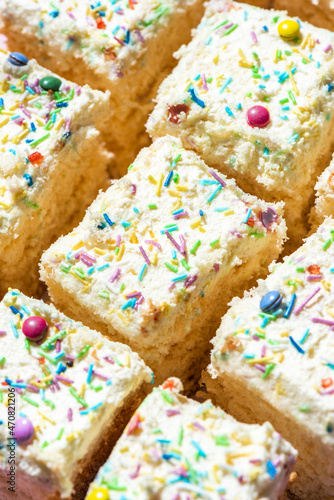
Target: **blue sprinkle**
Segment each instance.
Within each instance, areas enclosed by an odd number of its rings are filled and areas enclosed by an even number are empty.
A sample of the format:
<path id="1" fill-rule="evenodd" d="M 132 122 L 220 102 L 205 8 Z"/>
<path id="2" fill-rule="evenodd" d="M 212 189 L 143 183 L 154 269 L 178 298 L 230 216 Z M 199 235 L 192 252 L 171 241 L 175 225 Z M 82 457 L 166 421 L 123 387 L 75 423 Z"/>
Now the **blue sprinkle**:
<path id="1" fill-rule="evenodd" d="M 247 223 L 251 215 L 252 211 L 252 209 L 248 209 L 248 211 L 245 218 L 242 222 L 245 223 Z"/>
<path id="2" fill-rule="evenodd" d="M 26 173 L 23 176 L 27 181 L 28 186 L 31 187 L 33 184 L 32 176 Z"/>
<path id="3" fill-rule="evenodd" d="M 93 364 L 92 362 L 89 366 L 87 376 L 87 383 L 90 384 L 91 382 L 92 377 L 93 373 Z"/>
<path id="4" fill-rule="evenodd" d="M 68 107 L 68 102 L 59 102 L 61 103 L 56 103 L 56 107 L 59 108 L 63 108 Z"/>
<path id="5" fill-rule="evenodd" d="M 58 17 L 59 15 L 59 11 L 55 10 L 51 12 L 50 11 L 49 15 L 54 18 Z"/>
<path id="6" fill-rule="evenodd" d="M 310 329 L 308 328 L 304 334 L 301 340 L 300 339 L 300 344 L 303 344 L 304 343 L 306 339 L 309 334 Z"/>
<path id="7" fill-rule="evenodd" d="M 299 352 L 302 354 L 305 354 L 305 352 L 293 338 L 292 336 L 289 336 L 289 338 L 292 344 L 297 350 Z"/>
<path id="8" fill-rule="evenodd" d="M 232 81 L 232 79 L 230 76 L 225 82 L 221 88 L 219 92 L 220 93 L 222 93 Z"/>
<path id="9" fill-rule="evenodd" d="M 296 298 L 296 294 L 294 292 L 291 296 L 291 298 L 288 306 L 285 312 L 283 317 L 287 319 L 288 319 L 292 311 Z"/>
<path id="10" fill-rule="evenodd" d="M 199 214 L 201 217 L 204 216 L 204 212 L 201 210 L 199 210 Z"/>
<path id="11" fill-rule="evenodd" d="M 18 309 L 11 305 L 10 308 L 13 313 L 13 314 L 17 315 L 15 314 L 19 314 L 21 319 L 23 318 L 23 315 Z"/>
<path id="12" fill-rule="evenodd" d="M 171 170 L 168 174 L 164 183 L 164 187 L 168 187 L 170 183 L 173 176 L 173 170 Z"/>
<path id="13" fill-rule="evenodd" d="M 147 263 L 144 263 L 138 276 L 138 281 L 142 281 L 143 279 L 144 274 L 148 266 Z"/>
<path id="14" fill-rule="evenodd" d="M 113 226 L 115 223 L 111 221 L 111 220 L 107 214 L 105 213 L 103 213 L 103 216 L 106 222 L 111 226 Z"/>
<path id="15" fill-rule="evenodd" d="M 201 107 L 204 108 L 205 106 L 205 102 L 198 98 L 198 97 L 195 92 L 195 89 L 192 87 L 190 87 L 188 91 L 191 95 L 191 99 L 197 104 Z"/>
<path id="16" fill-rule="evenodd" d="M 268 32 L 269 31 L 267 26 L 263 26 L 263 30 L 266 32 Z"/>
<path id="17" fill-rule="evenodd" d="M 225 109 L 228 115 L 232 117 L 234 116 L 234 115 L 231 109 L 227 106 L 226 105 Z"/>
<path id="18" fill-rule="evenodd" d="M 275 477 L 277 472 L 275 467 L 271 461 L 269 460 L 267 463 L 267 471 L 271 478 L 273 478 Z"/>
<path id="19" fill-rule="evenodd" d="M 35 132 L 36 131 L 36 127 L 34 123 L 32 121 L 30 125 L 31 127 L 31 131 Z"/>

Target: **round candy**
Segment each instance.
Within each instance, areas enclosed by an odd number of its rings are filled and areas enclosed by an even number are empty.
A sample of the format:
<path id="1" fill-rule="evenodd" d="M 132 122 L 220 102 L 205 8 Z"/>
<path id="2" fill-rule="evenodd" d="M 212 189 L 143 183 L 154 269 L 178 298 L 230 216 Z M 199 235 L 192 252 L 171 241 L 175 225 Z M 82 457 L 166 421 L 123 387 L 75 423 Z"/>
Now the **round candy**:
<path id="1" fill-rule="evenodd" d="M 298 22 L 294 20 L 286 20 L 281 22 L 278 26 L 278 32 L 281 37 L 282 38 L 286 40 L 292 40 L 298 36 L 300 28 L 300 26 Z"/>
<path id="2" fill-rule="evenodd" d="M 277 291 L 271 291 L 269 292 L 263 296 L 260 302 L 260 309 L 265 312 L 270 312 L 274 311 L 279 308 L 280 305 L 282 301 L 282 295 Z"/>
<path id="3" fill-rule="evenodd" d="M 109 500 L 109 496 L 108 489 L 104 487 L 99 487 L 101 488 L 95 488 L 89 495 L 87 499 L 88 500 Z"/>
<path id="4" fill-rule="evenodd" d="M 34 341 L 38 341 L 45 337 L 48 331 L 48 325 L 46 321 L 42 318 L 38 316 L 33 316 L 26 319 L 23 324 L 22 330 L 24 335 L 30 340 Z"/>
<path id="5" fill-rule="evenodd" d="M 248 124 L 252 127 L 257 127 L 262 128 L 268 125 L 270 121 L 270 116 L 269 111 L 265 107 L 258 105 L 251 107 L 247 112 L 246 117 Z"/>
<path id="6" fill-rule="evenodd" d="M 42 88 L 47 91 L 51 90 L 54 91 L 59 91 L 60 88 L 62 83 L 61 80 L 55 77 L 51 76 L 46 76 L 41 79 L 39 83 Z"/>
<path id="7" fill-rule="evenodd" d="M 18 445 L 22 445 L 27 444 L 31 441 L 34 435 L 34 428 L 31 422 L 28 418 L 22 417 L 16 419 L 15 422 L 14 438 L 16 441 Z"/>
<path id="8" fill-rule="evenodd" d="M 20 67 L 23 66 L 27 65 L 29 61 L 27 57 L 23 54 L 18 52 L 13 52 L 9 54 L 8 60 L 12 65 Z"/>
<path id="9" fill-rule="evenodd" d="M 269 230 L 271 229 L 271 225 L 278 219 L 278 215 L 275 209 L 268 207 L 267 211 L 261 212 L 260 218 L 262 223 L 265 228 Z"/>

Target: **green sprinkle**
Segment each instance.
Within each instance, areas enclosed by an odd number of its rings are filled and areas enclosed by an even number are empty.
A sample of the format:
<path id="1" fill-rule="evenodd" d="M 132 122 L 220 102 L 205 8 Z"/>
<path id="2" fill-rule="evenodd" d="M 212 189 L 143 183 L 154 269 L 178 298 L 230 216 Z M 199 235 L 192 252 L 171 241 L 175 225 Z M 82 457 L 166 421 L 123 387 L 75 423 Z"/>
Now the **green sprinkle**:
<path id="1" fill-rule="evenodd" d="M 34 106 L 38 108 L 38 109 L 42 109 L 43 107 L 40 103 L 36 102 L 35 101 Z"/>
<path id="2" fill-rule="evenodd" d="M 184 432 L 183 428 L 181 425 L 179 432 L 178 441 L 178 445 L 180 446 L 182 445 Z"/>
<path id="3" fill-rule="evenodd" d="M 296 270 L 298 272 L 305 272 L 305 271 L 304 267 L 297 267 Z"/>
<path id="4" fill-rule="evenodd" d="M 53 410 L 55 407 L 55 405 L 53 401 L 49 400 L 44 400 L 44 403 L 48 405 Z"/>
<path id="5" fill-rule="evenodd" d="M 259 56 L 258 55 L 256 52 L 252 52 L 252 56 L 253 55 L 255 59 L 258 59 Z"/>
<path id="6" fill-rule="evenodd" d="M 120 287 L 119 291 L 121 292 L 125 289 L 125 285 L 124 282 L 123 282 Z"/>
<path id="7" fill-rule="evenodd" d="M 305 412 L 309 412 L 310 410 L 310 409 L 309 405 L 307 405 L 297 408 L 300 410 L 298 411 Z"/>
<path id="8" fill-rule="evenodd" d="M 280 59 L 282 55 L 282 54 L 281 50 L 277 49 L 276 54 L 276 59 Z"/>
<path id="9" fill-rule="evenodd" d="M 130 164 L 128 168 L 128 172 L 129 171 L 133 168 L 133 164 Z"/>
<path id="10" fill-rule="evenodd" d="M 278 102 L 282 105 L 289 102 L 289 99 L 287 98 L 283 98 L 285 99 L 282 99 Z"/>
<path id="11" fill-rule="evenodd" d="M 70 387 L 69 390 L 72 395 L 82 406 L 87 407 L 88 407 L 88 405 L 84 400 L 84 399 L 79 396 L 73 387 Z"/>
<path id="12" fill-rule="evenodd" d="M 170 404 L 173 404 L 174 400 L 173 400 L 172 396 L 165 391 L 164 390 L 160 392 L 162 396 L 165 400 L 167 402 Z"/>
<path id="13" fill-rule="evenodd" d="M 30 200 L 25 200 L 25 204 L 28 206 L 37 210 L 39 209 L 39 206 L 38 205 L 34 203 L 29 201 Z"/>
<path id="14" fill-rule="evenodd" d="M 5 362 L 6 358 L 5 357 L 1 357 L 3 358 L 0 358 L 0 365 L 1 365 Z"/>
<path id="15" fill-rule="evenodd" d="M 180 261 L 182 265 L 188 272 L 191 268 L 190 267 L 184 258 Z"/>
<path id="16" fill-rule="evenodd" d="M 55 365 L 57 364 L 57 361 L 49 355 L 44 352 L 41 351 L 37 351 L 37 354 L 39 354 L 39 356 L 46 358 L 49 362 Z"/>
<path id="17" fill-rule="evenodd" d="M 69 273 L 72 267 L 72 266 L 68 264 L 69 265 L 64 265 L 63 263 L 60 267 L 61 270 L 66 273 Z"/>
<path id="18" fill-rule="evenodd" d="M 39 407 L 39 404 L 36 402 L 32 400 L 32 399 L 25 395 L 22 395 L 21 398 L 28 403 L 36 407 Z"/>
<path id="19" fill-rule="evenodd" d="M 210 243 L 211 248 L 212 247 L 218 245 L 219 243 L 219 238 L 215 240 L 211 242 Z"/>
<path id="20" fill-rule="evenodd" d="M 326 251 L 328 249 L 332 242 L 332 239 L 330 238 L 324 243 L 322 248 Z"/>
<path id="21" fill-rule="evenodd" d="M 111 482 L 105 482 L 106 485 L 108 489 L 114 490 L 117 491 L 126 491 L 127 489 L 124 485 L 124 487 L 118 485 L 118 480 L 117 478 L 113 478 Z"/>
<path id="22" fill-rule="evenodd" d="M 220 435 L 222 436 L 217 436 L 215 439 L 215 444 L 221 446 L 229 446 L 230 444 L 227 435 Z"/>
<path id="23" fill-rule="evenodd" d="M 157 209 L 157 205 L 155 204 L 148 204 L 148 207 L 150 210 Z"/>
<path id="24" fill-rule="evenodd" d="M 98 294 L 98 296 L 104 299 L 109 300 L 110 296 L 109 292 L 107 291 L 99 291 Z"/>
<path id="25" fill-rule="evenodd" d="M 226 31 L 223 35 L 223 36 L 227 36 L 228 35 L 232 32 L 237 28 L 238 28 L 239 25 L 238 24 L 234 24 L 233 26 Z"/>
<path id="26" fill-rule="evenodd" d="M 173 177 L 173 181 L 174 183 L 178 183 L 179 179 L 179 175 L 180 174 L 176 173 L 175 174 Z"/>
<path id="27" fill-rule="evenodd" d="M 174 266 L 168 262 L 166 262 L 164 263 L 167 268 L 171 271 L 175 273 L 179 272 L 178 271 L 178 268 Z"/>
<path id="28" fill-rule="evenodd" d="M 123 365 L 122 364 L 116 356 L 113 357 L 113 358 L 116 363 L 120 366 L 122 367 Z"/>
<path id="29" fill-rule="evenodd" d="M 30 351 L 30 340 L 27 338 L 26 337 L 24 341 L 25 347 L 28 351 Z"/>
<path id="30" fill-rule="evenodd" d="M 290 51 L 286 50 L 284 51 L 285 55 L 290 56 L 292 55 L 292 52 Z"/>
<path id="31" fill-rule="evenodd" d="M 87 353 L 91 346 L 90 344 L 87 344 L 82 350 L 81 352 L 77 354 L 76 358 L 81 358 Z"/>
<path id="32" fill-rule="evenodd" d="M 46 448 L 49 444 L 49 442 L 48 441 L 44 441 L 42 445 L 41 446 L 42 449 Z"/>
<path id="33" fill-rule="evenodd" d="M 264 373 L 261 375 L 262 379 L 264 379 L 268 378 L 268 377 L 273 369 L 274 369 L 276 365 L 271 363 L 272 364 L 267 365 Z"/>
<path id="34" fill-rule="evenodd" d="M 49 133 L 45 135 L 29 144 L 30 146 L 30 147 L 34 148 L 35 147 L 50 137 L 50 133 Z"/>
<path id="35" fill-rule="evenodd" d="M 60 430 L 56 439 L 59 440 L 60 440 L 62 436 L 64 431 L 64 427 L 63 426 Z"/>
<path id="36" fill-rule="evenodd" d="M 69 100 L 72 100 L 74 96 L 74 89 L 71 89 L 68 96 Z"/>
<path id="37" fill-rule="evenodd" d="M 201 244 L 201 240 L 197 240 L 197 241 L 193 246 L 190 251 L 191 254 L 194 255 L 195 255 L 198 248 Z"/>
<path id="38" fill-rule="evenodd" d="M 56 343 L 56 341 L 65 337 L 66 335 L 66 330 L 63 330 L 51 337 L 43 343 L 40 346 L 40 347 L 43 351 L 48 349 L 52 347 L 52 345 Z"/>
<path id="39" fill-rule="evenodd" d="M 290 98 L 294 105 L 298 104 L 297 103 L 294 95 L 292 91 L 290 89 L 287 91 Z"/>
<path id="40" fill-rule="evenodd" d="M 0 389 L 0 403 L 4 402 L 3 401 L 3 393 Z"/>

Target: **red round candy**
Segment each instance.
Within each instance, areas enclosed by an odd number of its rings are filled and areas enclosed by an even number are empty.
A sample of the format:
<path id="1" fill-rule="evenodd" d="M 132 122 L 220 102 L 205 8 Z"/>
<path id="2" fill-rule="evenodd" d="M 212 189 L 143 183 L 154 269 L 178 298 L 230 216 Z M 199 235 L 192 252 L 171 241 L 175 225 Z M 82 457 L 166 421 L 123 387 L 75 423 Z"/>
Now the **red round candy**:
<path id="1" fill-rule="evenodd" d="M 265 107 L 258 105 L 251 107 L 247 112 L 246 116 L 247 122 L 251 127 L 257 127 L 262 128 L 268 125 L 270 121 L 270 116 L 269 112 Z"/>
<path id="2" fill-rule="evenodd" d="M 22 330 L 24 335 L 30 340 L 34 341 L 38 341 L 47 335 L 48 329 L 48 325 L 46 321 L 42 318 L 38 316 L 33 316 L 26 319 L 23 324 Z"/>

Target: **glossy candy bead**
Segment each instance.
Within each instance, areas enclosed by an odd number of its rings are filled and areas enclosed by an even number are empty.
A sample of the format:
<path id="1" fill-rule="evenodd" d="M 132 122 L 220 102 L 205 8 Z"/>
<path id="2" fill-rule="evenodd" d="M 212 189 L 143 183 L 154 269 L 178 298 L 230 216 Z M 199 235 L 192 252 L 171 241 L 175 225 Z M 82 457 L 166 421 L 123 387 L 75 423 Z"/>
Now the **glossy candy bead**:
<path id="1" fill-rule="evenodd" d="M 270 207 L 268 207 L 267 211 L 263 212 L 261 212 L 260 218 L 262 223 L 265 228 L 269 230 L 271 229 L 271 225 L 277 220 L 278 216 L 277 211 Z"/>
<path id="2" fill-rule="evenodd" d="M 22 331 L 25 336 L 30 340 L 35 341 L 39 341 L 47 335 L 48 329 L 48 325 L 46 321 L 42 318 L 38 316 L 33 316 L 26 319 L 23 324 Z"/>
<path id="3" fill-rule="evenodd" d="M 87 500 L 109 500 L 109 496 L 108 489 L 105 487 L 101 487 L 99 488 L 94 488 L 94 490 L 88 495 Z"/>
<path id="4" fill-rule="evenodd" d="M 15 420 L 15 424 L 14 437 L 18 445 L 22 445 L 27 444 L 31 441 L 34 435 L 34 428 L 32 423 L 29 419 L 24 417 L 20 417 Z"/>
<path id="5" fill-rule="evenodd" d="M 256 127 L 263 128 L 269 124 L 270 120 L 270 116 L 269 112 L 265 107 L 258 105 L 251 107 L 247 112 L 246 117 L 248 125 L 252 127 Z"/>
<path id="6" fill-rule="evenodd" d="M 55 91 L 59 91 L 60 88 L 62 83 L 61 80 L 55 77 L 51 76 L 46 76 L 41 79 L 39 83 L 42 88 L 43 89 L 47 91 L 51 90 L 52 91 L 57 92 Z"/>
<path id="7" fill-rule="evenodd" d="M 12 65 L 20 67 L 23 66 L 27 65 L 29 61 L 27 57 L 23 54 L 18 52 L 13 52 L 9 54 L 8 60 Z"/>
<path id="8" fill-rule="evenodd" d="M 281 37 L 282 38 L 286 40 L 292 40 L 298 36 L 299 35 L 300 27 L 298 22 L 294 20 L 286 20 L 281 22 L 278 26 L 278 32 Z"/>
<path id="9" fill-rule="evenodd" d="M 261 298 L 260 305 L 260 309 L 264 312 L 272 312 L 279 308 L 280 305 L 282 301 L 282 295 L 277 291 L 270 291 Z"/>

